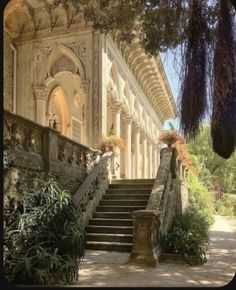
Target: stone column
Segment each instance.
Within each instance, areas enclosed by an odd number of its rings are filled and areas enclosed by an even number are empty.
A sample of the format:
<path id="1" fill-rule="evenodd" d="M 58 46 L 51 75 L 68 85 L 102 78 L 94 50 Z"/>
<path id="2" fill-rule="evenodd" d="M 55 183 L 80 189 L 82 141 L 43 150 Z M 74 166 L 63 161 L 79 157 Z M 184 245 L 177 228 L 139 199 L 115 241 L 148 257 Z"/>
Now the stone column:
<path id="1" fill-rule="evenodd" d="M 142 133 L 142 153 L 143 161 L 142 174 L 142 178 L 147 178 L 147 138 L 145 133 Z"/>
<path id="2" fill-rule="evenodd" d="M 153 175 L 154 179 L 155 178 L 157 174 L 158 167 L 157 160 L 157 148 L 155 144 L 153 144 L 153 169 L 154 167 L 153 172 L 154 170 Z"/>
<path id="3" fill-rule="evenodd" d="M 135 176 L 137 179 L 140 178 L 140 128 L 137 124 L 135 127 L 135 168 L 136 166 L 135 171 Z"/>
<path id="4" fill-rule="evenodd" d="M 115 136 L 120 137 L 121 125 L 121 102 L 117 101 L 113 103 L 111 108 L 114 116 L 114 132 Z M 114 169 L 113 171 L 115 176 L 114 177 L 114 178 L 119 179 L 120 177 L 120 150 L 121 149 L 117 148 L 115 153 L 114 160 Z"/>
<path id="5" fill-rule="evenodd" d="M 36 99 L 36 122 L 42 125 L 49 125 L 47 124 L 46 123 L 46 103 L 48 92 L 47 88 L 44 86 L 37 86 L 34 91 Z"/>
<path id="6" fill-rule="evenodd" d="M 132 116 L 129 114 L 124 117 L 125 129 L 125 178 L 131 178 L 131 130 Z"/>
<path id="7" fill-rule="evenodd" d="M 152 151 L 152 143 L 150 139 L 148 139 L 148 177 L 151 178 L 152 178 L 152 171 L 153 167 L 152 164 L 153 166 Z"/>

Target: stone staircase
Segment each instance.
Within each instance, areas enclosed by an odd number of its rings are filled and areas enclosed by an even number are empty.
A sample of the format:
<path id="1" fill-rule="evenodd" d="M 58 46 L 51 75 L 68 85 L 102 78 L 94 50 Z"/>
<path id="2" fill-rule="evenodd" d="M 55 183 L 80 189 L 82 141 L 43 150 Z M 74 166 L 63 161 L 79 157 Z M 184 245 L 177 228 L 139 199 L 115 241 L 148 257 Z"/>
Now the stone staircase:
<path id="1" fill-rule="evenodd" d="M 154 179 L 124 179 L 122 180 L 113 180 L 99 204 L 96 210 L 85 229 L 86 231 L 87 242 L 86 249 L 93 250 L 119 251 L 120 252 L 131 252 L 133 240 L 133 224 L 131 212 L 137 210 L 145 209 L 154 183 Z"/>

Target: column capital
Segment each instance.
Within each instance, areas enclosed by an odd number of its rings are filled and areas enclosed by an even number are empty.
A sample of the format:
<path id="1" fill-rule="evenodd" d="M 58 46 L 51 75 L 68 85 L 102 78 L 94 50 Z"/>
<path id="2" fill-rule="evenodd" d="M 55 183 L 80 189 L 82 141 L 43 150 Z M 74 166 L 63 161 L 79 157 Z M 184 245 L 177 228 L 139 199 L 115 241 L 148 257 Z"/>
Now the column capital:
<path id="1" fill-rule="evenodd" d="M 133 126 L 136 133 L 142 132 L 141 131 L 141 126 L 139 124 L 135 123 L 134 124 Z"/>
<path id="2" fill-rule="evenodd" d="M 142 139 L 146 139 L 147 137 L 147 136 L 146 132 L 145 132 L 141 130 L 141 137 Z"/>
<path id="3" fill-rule="evenodd" d="M 40 86 L 35 86 L 34 88 L 34 92 L 36 99 L 41 100 L 46 100 L 48 93 L 49 93 L 47 88 L 44 86 L 42 86 L 38 85 Z"/>
<path id="4" fill-rule="evenodd" d="M 152 145 L 153 143 L 149 136 L 147 138 L 147 143 L 148 145 Z"/>
<path id="5" fill-rule="evenodd" d="M 132 114 L 125 114 L 125 116 L 124 114 L 122 118 L 125 124 L 131 124 L 132 120 Z"/>
<path id="6" fill-rule="evenodd" d="M 111 108 L 112 110 L 112 112 L 117 112 L 117 113 L 121 111 L 121 109 L 122 101 L 118 100 L 114 100 L 116 101 L 112 102 Z"/>

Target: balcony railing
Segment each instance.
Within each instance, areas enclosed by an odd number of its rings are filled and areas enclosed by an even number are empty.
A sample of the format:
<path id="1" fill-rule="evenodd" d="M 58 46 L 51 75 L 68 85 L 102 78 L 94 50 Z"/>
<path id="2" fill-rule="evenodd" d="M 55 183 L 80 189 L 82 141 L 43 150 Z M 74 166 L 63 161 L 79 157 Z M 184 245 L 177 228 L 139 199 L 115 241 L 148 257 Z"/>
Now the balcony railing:
<path id="1" fill-rule="evenodd" d="M 42 173 L 54 176 L 60 180 L 62 185 L 73 194 L 91 171 L 101 155 L 100 150 L 94 150 L 76 142 L 62 135 L 57 131 L 51 128 L 40 125 L 24 117 L 5 111 L 4 112 L 4 129 L 3 133 L 4 141 L 4 145 L 8 147 L 9 152 L 12 157 L 12 162 L 11 166 L 21 171 L 23 175 L 26 170 L 28 175 L 34 173 L 35 177 L 42 176 Z"/>

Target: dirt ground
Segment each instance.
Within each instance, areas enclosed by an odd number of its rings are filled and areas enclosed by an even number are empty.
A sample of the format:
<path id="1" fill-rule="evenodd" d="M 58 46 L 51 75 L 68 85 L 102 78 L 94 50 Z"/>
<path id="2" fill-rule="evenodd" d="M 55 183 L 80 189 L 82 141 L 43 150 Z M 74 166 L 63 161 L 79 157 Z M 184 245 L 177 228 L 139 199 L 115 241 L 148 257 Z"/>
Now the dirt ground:
<path id="1" fill-rule="evenodd" d="M 155 268 L 135 266 L 126 264 L 130 253 L 122 253 L 102 251 L 87 251 L 84 259 L 81 265 L 79 282 L 75 287 L 126 287 L 169 287 L 195 287 L 214 286 L 218 287 L 228 284 L 234 277 L 236 270 L 236 218 L 225 217 L 219 216 L 215 216 L 215 222 L 211 228 L 210 233 L 210 254 L 207 263 L 201 266 L 192 266 L 176 264 L 160 264 Z"/>

